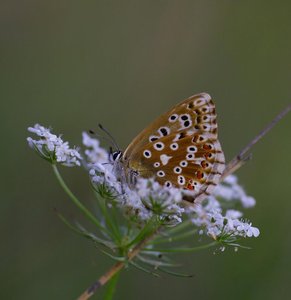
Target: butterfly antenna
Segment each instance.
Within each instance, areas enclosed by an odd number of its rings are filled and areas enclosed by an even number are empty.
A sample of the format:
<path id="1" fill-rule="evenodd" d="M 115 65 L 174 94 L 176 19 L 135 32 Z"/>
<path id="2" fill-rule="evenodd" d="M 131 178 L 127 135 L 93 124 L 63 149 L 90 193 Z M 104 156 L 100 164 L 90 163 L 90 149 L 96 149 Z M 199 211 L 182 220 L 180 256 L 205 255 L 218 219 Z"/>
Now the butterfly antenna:
<path id="1" fill-rule="evenodd" d="M 252 155 L 252 154 L 248 152 L 250 151 L 252 147 L 270 131 L 291 109 L 291 104 L 290 104 L 280 113 L 262 130 L 246 147 L 241 150 L 239 154 L 230 161 L 227 165 L 221 177 L 221 181 L 226 177 L 234 172 L 238 169 L 249 160 L 251 159 Z"/>
<path id="2" fill-rule="evenodd" d="M 110 144 L 111 144 L 115 147 L 117 147 L 117 145 L 112 138 L 109 138 L 109 137 L 98 134 L 94 131 L 91 129 L 88 130 L 88 131 L 91 135 L 95 135 L 97 137 L 102 139 L 106 141 Z M 117 148 L 118 150 L 120 149 L 118 148 Z M 111 148 L 112 150 L 112 147 Z"/>
<path id="3" fill-rule="evenodd" d="M 98 125 L 101 130 L 106 133 L 109 138 L 109 139 L 114 147 L 115 147 L 116 150 L 120 151 L 120 149 L 117 143 L 113 137 L 107 129 L 105 128 L 99 123 Z"/>

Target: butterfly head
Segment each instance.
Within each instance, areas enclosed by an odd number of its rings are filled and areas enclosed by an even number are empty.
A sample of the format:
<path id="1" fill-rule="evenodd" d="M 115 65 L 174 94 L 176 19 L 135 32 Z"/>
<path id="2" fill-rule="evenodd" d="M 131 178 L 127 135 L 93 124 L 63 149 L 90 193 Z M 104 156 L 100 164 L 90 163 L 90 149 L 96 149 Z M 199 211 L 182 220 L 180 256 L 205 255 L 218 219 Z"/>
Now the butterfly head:
<path id="1" fill-rule="evenodd" d="M 118 151 L 114 151 L 112 154 L 112 158 L 115 163 L 115 161 L 119 161 L 121 160 L 123 156 L 123 152 L 120 150 L 116 150 Z"/>

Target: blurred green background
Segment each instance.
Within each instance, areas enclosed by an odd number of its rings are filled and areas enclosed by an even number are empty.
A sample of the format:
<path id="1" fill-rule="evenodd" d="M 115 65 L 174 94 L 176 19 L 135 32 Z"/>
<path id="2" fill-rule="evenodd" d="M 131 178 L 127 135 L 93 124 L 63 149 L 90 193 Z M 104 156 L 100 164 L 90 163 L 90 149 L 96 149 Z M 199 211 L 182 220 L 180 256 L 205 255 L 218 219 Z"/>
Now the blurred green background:
<path id="1" fill-rule="evenodd" d="M 110 130 L 124 148 L 137 133 L 153 119 L 185 97 L 204 91 L 212 95 L 217 106 L 220 137 L 227 159 L 231 158 L 281 110 L 290 102 L 291 55 L 291 1 L 38 1 L 34 0 L 10 1 L 0 2 L 0 47 L 1 145 L 1 192 L 0 299 L 74 299 L 113 263 L 101 255 L 89 242 L 76 235 L 63 225 L 53 211 L 54 206 L 72 218 L 82 220 L 77 211 L 57 184 L 49 165 L 37 157 L 26 145 L 27 127 L 37 122 L 53 127 L 55 132 L 64 134 L 64 138 L 76 145 L 81 144 L 81 132 L 90 128 L 95 129 L 100 121 Z M 183 270 L 196 275 L 190 279 L 165 277 L 158 279 L 131 269 L 123 272 L 116 299 L 238 299 L 290 299 L 291 287 L 291 239 L 289 229 L 291 222 L 291 186 L 290 182 L 291 150 L 291 113 L 255 147 L 253 160 L 237 173 L 247 191 L 257 199 L 257 206 L 244 214 L 262 231 L 259 238 L 246 240 L 244 244 L 252 247 L 252 250 L 241 250 L 237 253 L 231 250 L 213 256 L 213 250 L 177 257 L 186 265 Z M 62 170 L 69 184 L 88 206 L 93 204 L 86 173 L 77 169 Z M 101 294 L 94 298 L 101 299 Z"/>

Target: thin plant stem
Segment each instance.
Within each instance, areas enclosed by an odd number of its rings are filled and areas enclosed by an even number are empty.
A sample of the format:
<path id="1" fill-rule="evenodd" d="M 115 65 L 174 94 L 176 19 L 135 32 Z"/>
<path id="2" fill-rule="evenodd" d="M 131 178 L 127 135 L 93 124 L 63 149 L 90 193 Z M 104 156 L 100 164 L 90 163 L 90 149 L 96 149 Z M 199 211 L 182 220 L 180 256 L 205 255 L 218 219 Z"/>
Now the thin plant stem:
<path id="1" fill-rule="evenodd" d="M 102 231 L 108 233 L 106 234 L 110 234 L 107 229 L 103 227 L 97 219 L 92 214 L 78 199 L 72 192 L 66 184 L 61 175 L 56 165 L 52 163 L 52 167 L 55 175 L 57 179 L 61 186 L 72 201 L 82 212 L 88 219 Z"/>
<path id="2" fill-rule="evenodd" d="M 249 160 L 251 158 L 251 154 L 249 152 L 254 145 L 261 139 L 286 115 L 291 111 L 291 104 L 290 104 L 281 112 L 253 139 L 247 144 L 247 146 L 242 149 L 239 154 L 232 159 L 227 165 L 220 179 L 220 181 L 222 181 L 229 175 L 233 173 Z"/>
<path id="3" fill-rule="evenodd" d="M 116 289 L 117 284 L 120 274 L 121 273 L 116 273 L 111 279 L 108 283 L 107 288 L 105 294 L 104 300 L 112 300 Z"/>
<path id="4" fill-rule="evenodd" d="M 86 300 L 93 296 L 96 291 L 101 287 L 105 285 L 109 280 L 125 267 L 125 265 L 136 257 L 137 255 L 150 240 L 156 235 L 160 228 L 161 227 L 157 227 L 151 234 L 146 237 L 133 248 L 127 255 L 127 261 L 125 262 L 118 262 L 112 267 L 85 291 L 78 299 L 79 300 Z"/>

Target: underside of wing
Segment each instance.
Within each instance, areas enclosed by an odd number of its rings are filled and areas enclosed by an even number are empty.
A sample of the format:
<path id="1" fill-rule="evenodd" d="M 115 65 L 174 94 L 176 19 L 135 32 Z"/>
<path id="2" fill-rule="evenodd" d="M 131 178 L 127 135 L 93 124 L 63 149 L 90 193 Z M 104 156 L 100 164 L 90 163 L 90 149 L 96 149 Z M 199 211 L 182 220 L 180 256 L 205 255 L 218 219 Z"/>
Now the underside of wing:
<path id="1" fill-rule="evenodd" d="M 154 143 L 148 143 L 143 151 L 138 156 L 137 154 L 129 160 L 129 168 L 137 171 L 141 177 L 148 178 L 153 177 L 162 185 L 169 187 L 173 186 L 178 188 L 182 188 L 193 191 L 192 197 L 189 197 L 189 201 L 196 202 L 212 193 L 213 190 L 218 183 L 225 166 L 225 159 L 219 142 L 212 133 L 197 132 L 192 135 L 187 135 L 186 131 L 182 131 L 184 137 L 178 140 L 176 134 L 163 137 Z"/>
<path id="2" fill-rule="evenodd" d="M 201 94 L 194 95 L 184 100 L 165 113 L 160 116 L 135 137 L 124 152 L 124 157 L 129 157 L 134 156 L 135 153 L 140 151 L 148 142 L 153 142 L 174 132 L 178 132 L 186 129 L 194 133 L 200 131 L 213 133 L 213 134 L 217 135 L 217 127 L 215 106 L 209 94 L 205 93 L 199 93 Z"/>
<path id="3" fill-rule="evenodd" d="M 209 95 L 205 93 L 201 93 L 190 97 L 178 104 L 169 111 L 161 116 L 139 134 L 128 147 L 124 154 L 124 160 L 126 160 L 129 169 L 137 171 L 142 178 L 155 177 L 158 182 L 167 186 L 172 186 L 185 188 L 193 191 L 193 195 L 192 202 L 200 201 L 204 197 L 211 193 L 213 189 L 218 182 L 225 166 L 225 159 L 219 142 L 217 136 L 217 128 L 215 106 Z"/>

